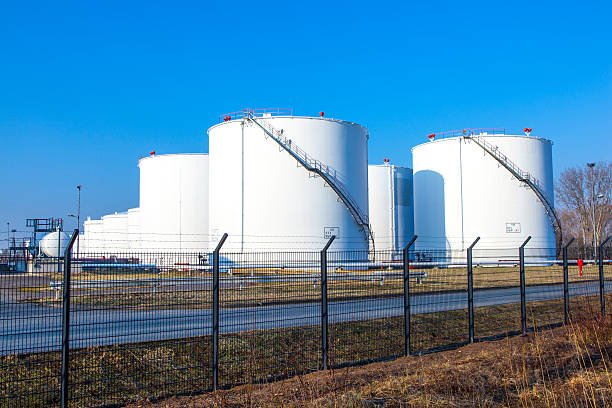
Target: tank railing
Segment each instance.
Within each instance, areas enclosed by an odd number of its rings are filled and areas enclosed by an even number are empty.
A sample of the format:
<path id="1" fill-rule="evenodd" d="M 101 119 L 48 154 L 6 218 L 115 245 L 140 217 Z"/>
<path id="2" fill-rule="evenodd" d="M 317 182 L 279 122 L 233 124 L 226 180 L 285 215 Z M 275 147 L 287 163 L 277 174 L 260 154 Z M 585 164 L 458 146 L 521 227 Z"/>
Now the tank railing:
<path id="1" fill-rule="evenodd" d="M 237 111 L 226 113 L 218 117 L 220 122 L 231 120 L 241 119 L 246 117 L 250 115 L 254 117 L 277 116 L 293 116 L 293 108 L 285 108 L 273 107 L 271 108 L 247 108 Z"/>
<path id="2" fill-rule="evenodd" d="M 279 130 L 275 128 L 270 124 L 264 121 L 257 121 L 256 123 L 265 128 L 269 134 L 273 135 L 276 140 L 295 156 L 300 159 L 301 164 L 311 170 L 317 170 L 317 173 L 323 173 L 333 179 L 333 183 L 341 190 L 346 199 L 352 207 L 356 209 L 358 216 L 367 224 L 369 223 L 368 218 L 348 192 L 347 188 L 337 176 L 337 171 L 328 165 L 318 160 L 313 158 L 290 139 L 285 136 L 283 130 Z M 327 182 L 331 184 L 331 180 L 326 180 Z"/>
<path id="3" fill-rule="evenodd" d="M 257 125 L 269 136 L 309 171 L 313 172 L 322 177 L 325 181 L 334 191 L 345 205 L 358 225 L 363 228 L 366 235 L 374 244 L 373 234 L 369 225 L 368 215 L 364 213 L 351 196 L 346 187 L 336 176 L 336 171 L 320 161 L 313 158 L 284 135 L 284 131 L 274 128 L 271 124 L 264 121 L 257 121 L 253 115 L 248 114 L 247 118 Z"/>
<path id="4" fill-rule="evenodd" d="M 499 147 L 488 142 L 482 136 L 476 135 L 475 138 L 486 147 L 495 155 L 501 160 L 503 160 L 516 174 L 520 175 L 519 180 L 524 181 L 529 180 L 540 189 L 542 189 L 542 183 L 529 172 L 524 171 L 517 165 L 499 150 Z"/>
<path id="5" fill-rule="evenodd" d="M 466 128 L 464 129 L 447 131 L 441 132 L 432 133 L 436 139 L 441 139 L 462 136 L 476 136 L 481 134 L 500 135 L 506 135 L 506 128 Z"/>
<path id="6" fill-rule="evenodd" d="M 562 231 L 560 221 L 551 202 L 543 189 L 540 181 L 528 172 L 524 171 L 519 167 L 500 151 L 498 146 L 495 146 L 485 140 L 483 136 L 478 135 L 473 137 L 467 137 L 479 145 L 482 149 L 493 157 L 520 181 L 528 185 L 536 195 L 542 204 L 557 235 L 557 255 L 558 257 L 562 242 Z"/>

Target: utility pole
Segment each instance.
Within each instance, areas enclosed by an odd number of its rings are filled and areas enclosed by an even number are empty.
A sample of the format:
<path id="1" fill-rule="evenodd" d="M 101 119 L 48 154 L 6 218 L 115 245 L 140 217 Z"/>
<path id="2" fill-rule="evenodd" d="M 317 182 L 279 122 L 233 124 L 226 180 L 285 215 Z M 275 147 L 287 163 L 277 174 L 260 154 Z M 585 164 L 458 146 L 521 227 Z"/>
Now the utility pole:
<path id="1" fill-rule="evenodd" d="M 77 228 L 80 232 L 81 228 L 80 223 L 81 201 L 81 193 L 82 185 L 78 184 L 76 187 L 78 191 L 78 200 L 77 221 Z M 77 247 L 76 254 L 76 258 L 79 259 L 80 235 L 81 237 L 80 233 L 78 234 L 76 243 Z"/>
<path id="2" fill-rule="evenodd" d="M 596 263 L 597 255 L 597 239 L 596 230 L 595 207 L 596 203 L 595 194 L 595 176 L 594 171 L 595 163 L 591 162 L 586 164 L 590 168 L 591 194 L 592 220 L 593 236 L 593 250 L 594 260 Z"/>

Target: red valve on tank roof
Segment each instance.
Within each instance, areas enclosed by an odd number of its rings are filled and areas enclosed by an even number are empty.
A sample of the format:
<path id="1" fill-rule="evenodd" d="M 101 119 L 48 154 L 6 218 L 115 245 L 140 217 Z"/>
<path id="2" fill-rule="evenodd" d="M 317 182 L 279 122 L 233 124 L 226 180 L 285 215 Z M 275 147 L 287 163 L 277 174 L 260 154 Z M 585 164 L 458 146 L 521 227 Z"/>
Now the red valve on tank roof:
<path id="1" fill-rule="evenodd" d="M 428 137 L 429 140 L 432 141 L 435 139 L 435 133 L 431 133 L 433 134 L 429 134 Z"/>
<path id="2" fill-rule="evenodd" d="M 224 117 L 224 121 L 226 122 L 231 120 L 231 116 L 227 115 L 225 116 Z"/>
<path id="3" fill-rule="evenodd" d="M 319 111 L 319 116 L 322 117 L 324 117 L 325 114 L 322 110 L 320 113 Z"/>
<path id="4" fill-rule="evenodd" d="M 524 128 L 524 132 L 528 137 L 532 131 L 532 128 L 526 128 L 528 127 Z"/>
<path id="5" fill-rule="evenodd" d="M 390 161 L 390 159 L 388 158 L 384 158 L 383 161 L 385 164 L 389 163 Z"/>
<path id="6" fill-rule="evenodd" d="M 150 156 L 155 156 L 156 153 L 154 149 L 153 151 L 150 152 Z"/>

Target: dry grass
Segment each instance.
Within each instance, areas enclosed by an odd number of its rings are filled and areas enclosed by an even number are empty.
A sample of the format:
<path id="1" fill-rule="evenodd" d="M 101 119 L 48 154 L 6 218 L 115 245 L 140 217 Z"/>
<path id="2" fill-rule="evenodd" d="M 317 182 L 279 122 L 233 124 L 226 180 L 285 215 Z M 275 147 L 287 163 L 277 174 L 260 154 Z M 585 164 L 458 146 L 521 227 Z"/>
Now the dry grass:
<path id="1" fill-rule="evenodd" d="M 513 337 L 498 341 L 479 343 L 456 350 L 416 357 L 403 358 L 390 362 L 310 374 L 275 383 L 263 385 L 249 385 L 196 397 L 174 398 L 156 403 L 140 402 L 130 407 L 184 408 L 189 407 L 409 407 L 597 407 L 612 406 L 612 374 L 610 370 L 612 346 L 612 318 L 576 322 L 567 327 L 534 333 L 526 337 Z"/>

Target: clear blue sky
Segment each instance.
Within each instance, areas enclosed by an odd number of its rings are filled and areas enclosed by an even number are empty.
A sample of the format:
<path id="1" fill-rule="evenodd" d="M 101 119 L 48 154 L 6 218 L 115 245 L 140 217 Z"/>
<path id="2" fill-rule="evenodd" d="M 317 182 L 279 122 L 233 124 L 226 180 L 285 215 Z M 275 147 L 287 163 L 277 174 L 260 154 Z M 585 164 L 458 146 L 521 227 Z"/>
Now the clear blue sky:
<path id="1" fill-rule="evenodd" d="M 386 156 L 397 164 L 410 165 L 410 148 L 423 141 L 431 131 L 469 127 L 503 127 L 518 131 L 526 126 L 554 141 L 554 168 L 556 177 L 565 167 L 612 158 L 612 7 L 608 1 L 404 2 L 213 2 L 59 1 L 55 2 L 2 2 L 0 12 L 0 179 L 2 195 L 0 202 L 0 232 L 7 221 L 24 231 L 26 217 L 64 216 L 76 210 L 76 184 L 83 184 L 82 215 L 96 217 L 138 205 L 138 159 L 154 149 L 159 153 L 207 151 L 206 130 L 221 113 L 246 107 L 291 106 L 298 115 L 315 115 L 322 109 L 328 116 L 361 122 L 370 129 L 369 160 L 378 164 Z"/>

